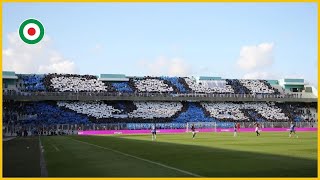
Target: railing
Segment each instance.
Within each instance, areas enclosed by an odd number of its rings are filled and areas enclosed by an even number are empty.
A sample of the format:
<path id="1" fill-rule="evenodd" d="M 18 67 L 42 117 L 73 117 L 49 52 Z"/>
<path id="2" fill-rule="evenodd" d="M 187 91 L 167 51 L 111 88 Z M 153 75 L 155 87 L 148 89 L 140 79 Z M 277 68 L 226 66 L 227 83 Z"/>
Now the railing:
<path id="1" fill-rule="evenodd" d="M 79 131 L 88 130 L 142 130 L 151 129 L 152 125 L 156 125 L 157 129 L 187 129 L 187 125 L 190 129 L 190 124 L 194 124 L 196 129 L 215 128 L 233 128 L 235 124 L 234 122 L 191 122 L 187 123 L 115 123 L 93 124 L 95 123 L 87 124 L 60 124 L 48 126 L 44 125 L 38 126 L 36 127 L 28 125 L 22 125 L 4 124 L 3 129 L 3 134 L 6 136 L 17 136 L 17 132 L 24 130 L 28 131 L 28 135 L 35 135 L 35 133 L 39 133 L 43 135 L 51 135 L 52 133 L 61 134 L 69 134 L 67 135 L 75 134 Z M 290 128 L 290 122 L 259 122 L 261 128 Z M 317 128 L 317 122 L 315 121 L 313 122 L 295 122 L 296 128 Z M 255 128 L 254 122 L 239 122 L 241 128 Z"/>
<path id="2" fill-rule="evenodd" d="M 258 122 L 262 128 L 286 128 L 290 126 L 290 122 Z M 312 121 L 308 122 L 295 122 L 296 127 L 298 128 L 313 127 L 317 127 L 317 122 L 315 121 Z M 234 127 L 235 122 L 218 122 L 217 124 L 217 128 L 230 128 Z M 254 128 L 255 126 L 255 122 L 239 122 L 241 128 Z"/>
<path id="3" fill-rule="evenodd" d="M 237 94 L 225 93 L 221 94 L 207 93 L 155 93 L 131 93 L 109 92 L 23 92 L 10 91 L 6 92 L 2 92 L 5 99 L 11 97 L 19 96 L 26 97 L 31 97 L 35 96 L 40 97 L 66 97 L 64 96 L 75 97 L 73 96 L 79 97 L 83 96 L 90 97 L 102 97 L 100 96 L 109 97 L 169 97 L 173 98 L 182 97 L 194 97 L 217 98 L 240 98 L 263 99 L 276 99 L 291 98 L 298 99 L 305 98 L 302 93 L 280 94 Z"/>

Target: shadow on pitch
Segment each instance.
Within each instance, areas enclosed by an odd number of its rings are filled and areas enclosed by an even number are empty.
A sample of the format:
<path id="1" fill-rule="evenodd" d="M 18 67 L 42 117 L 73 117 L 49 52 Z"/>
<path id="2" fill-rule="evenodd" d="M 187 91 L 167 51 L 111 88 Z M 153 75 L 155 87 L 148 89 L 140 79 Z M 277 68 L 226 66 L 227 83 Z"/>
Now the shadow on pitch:
<path id="1" fill-rule="evenodd" d="M 317 177 L 317 160 L 277 155 L 231 150 L 209 147 L 179 144 L 164 142 L 155 142 L 151 141 L 121 138 L 114 136 L 77 136 L 72 138 L 82 141 L 101 146 L 110 148 L 118 151 L 150 160 L 188 171 L 207 177 Z M 251 147 L 255 149 L 260 147 Z"/>
<path id="2" fill-rule="evenodd" d="M 4 142 L 3 143 L 3 177 L 40 177 L 40 155 L 39 142 L 38 137 L 20 137 L 15 139 Z"/>

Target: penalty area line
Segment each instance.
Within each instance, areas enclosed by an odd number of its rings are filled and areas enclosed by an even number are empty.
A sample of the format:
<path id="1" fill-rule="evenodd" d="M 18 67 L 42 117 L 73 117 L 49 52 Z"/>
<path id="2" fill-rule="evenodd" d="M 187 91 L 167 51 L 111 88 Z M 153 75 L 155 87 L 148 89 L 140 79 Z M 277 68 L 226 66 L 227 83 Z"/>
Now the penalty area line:
<path id="1" fill-rule="evenodd" d="M 55 149 L 58 153 L 60 150 L 58 147 L 53 144 L 51 144 Z"/>
<path id="2" fill-rule="evenodd" d="M 177 168 L 160 163 L 146 159 L 138 157 L 138 156 L 131 155 L 126 153 L 124 153 L 120 151 L 105 147 L 93 144 L 83 141 L 77 140 L 72 138 L 68 138 L 70 139 L 77 142 L 89 145 L 103 149 L 111 151 L 122 155 L 136 159 L 147 162 L 153 164 L 169 169 L 173 170 L 189 175 L 196 177 L 204 177 L 197 174 Z"/>

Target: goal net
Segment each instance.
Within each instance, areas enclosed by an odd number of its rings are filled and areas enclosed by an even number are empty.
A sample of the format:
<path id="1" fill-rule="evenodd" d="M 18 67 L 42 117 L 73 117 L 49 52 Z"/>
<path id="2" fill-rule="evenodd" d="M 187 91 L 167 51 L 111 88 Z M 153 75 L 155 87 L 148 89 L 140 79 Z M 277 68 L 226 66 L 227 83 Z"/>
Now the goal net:
<path id="1" fill-rule="evenodd" d="M 191 132 L 191 128 L 193 124 L 195 127 L 196 132 L 200 130 L 204 131 L 205 132 L 216 132 L 217 125 L 216 122 L 187 122 L 186 127 L 186 132 Z"/>

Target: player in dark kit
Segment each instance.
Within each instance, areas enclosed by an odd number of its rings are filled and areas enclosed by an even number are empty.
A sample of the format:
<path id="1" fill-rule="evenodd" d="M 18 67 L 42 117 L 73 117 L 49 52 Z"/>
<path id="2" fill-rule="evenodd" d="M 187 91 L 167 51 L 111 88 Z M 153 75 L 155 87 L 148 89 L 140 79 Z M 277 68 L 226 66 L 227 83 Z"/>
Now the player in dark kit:
<path id="1" fill-rule="evenodd" d="M 235 122 L 234 127 L 234 137 L 237 136 L 237 132 L 238 128 L 237 130 L 237 124 Z"/>
<path id="2" fill-rule="evenodd" d="M 292 120 L 290 126 L 290 130 L 289 137 L 291 138 L 293 132 L 294 136 L 295 134 L 298 139 L 298 136 L 296 134 L 295 129 L 295 125 Z"/>
<path id="3" fill-rule="evenodd" d="M 193 135 L 192 136 L 193 140 L 194 139 L 196 134 L 195 129 L 195 128 L 194 124 L 192 124 L 191 129 Z"/>
<path id="4" fill-rule="evenodd" d="M 255 127 L 255 131 L 258 137 L 259 135 L 260 137 L 259 129 L 260 129 L 259 125 L 260 127 L 259 123 L 255 123 L 256 129 Z"/>

